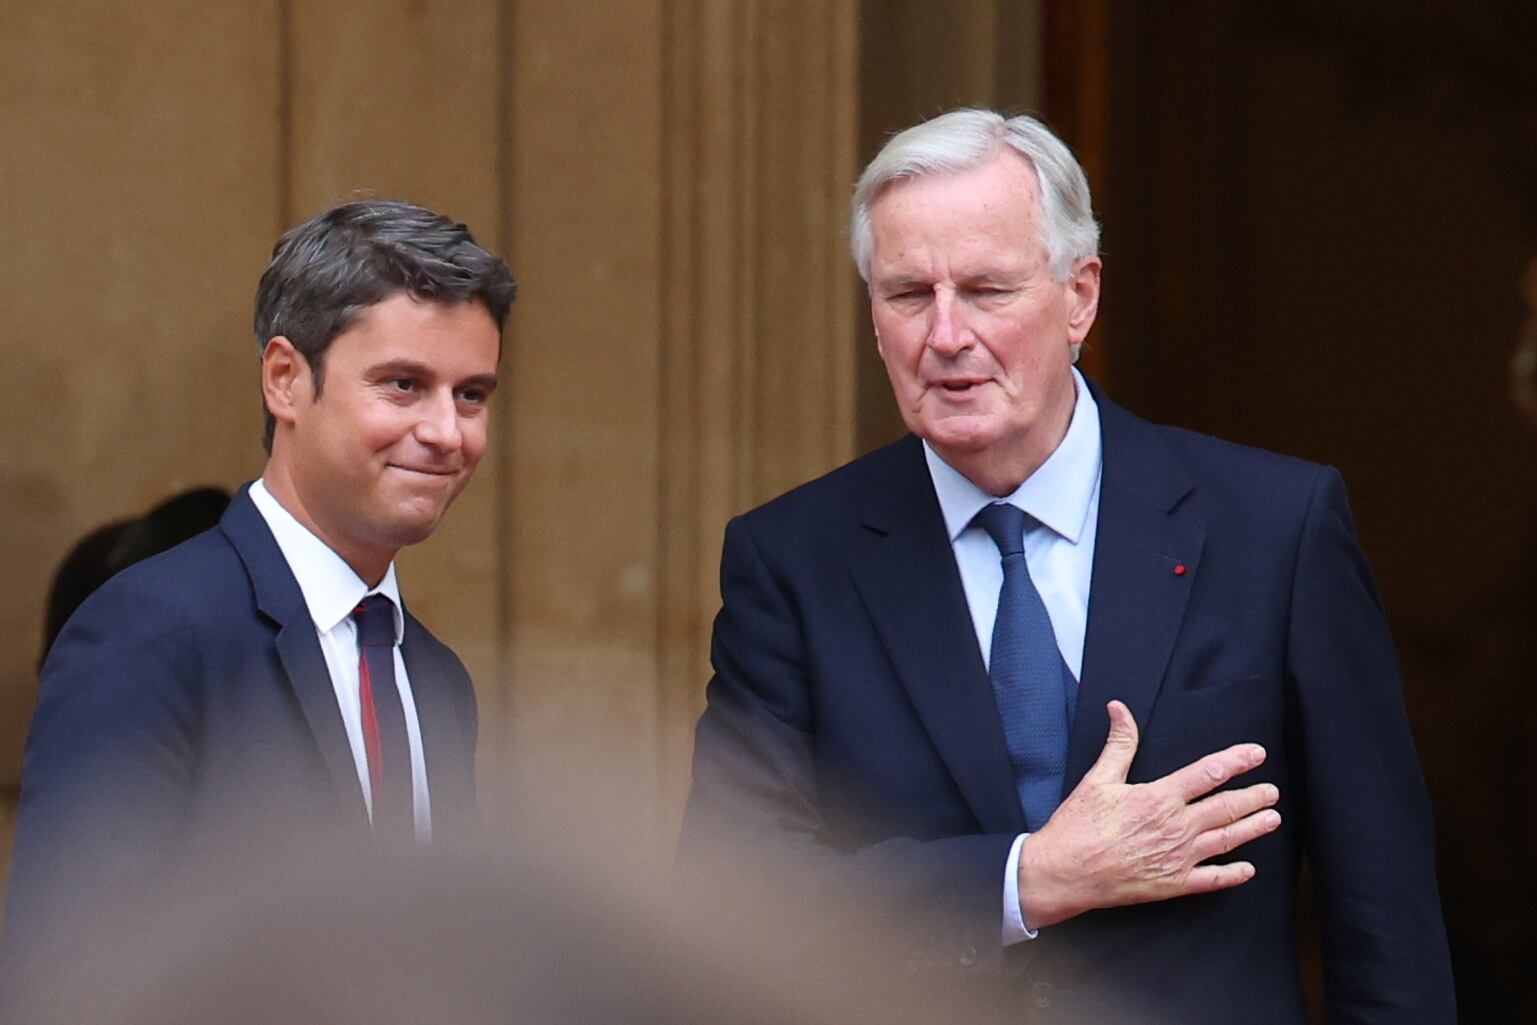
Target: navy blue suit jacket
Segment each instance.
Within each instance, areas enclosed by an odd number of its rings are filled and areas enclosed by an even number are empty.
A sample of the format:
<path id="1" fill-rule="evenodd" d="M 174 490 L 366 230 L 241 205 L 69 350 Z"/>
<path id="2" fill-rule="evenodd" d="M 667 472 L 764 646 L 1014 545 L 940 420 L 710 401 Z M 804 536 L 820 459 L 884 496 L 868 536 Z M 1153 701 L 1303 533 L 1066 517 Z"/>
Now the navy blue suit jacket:
<path id="1" fill-rule="evenodd" d="M 303 596 L 266 523 L 242 488 L 217 527 L 115 576 L 78 609 L 56 641 L 44 667 L 25 757 L 7 904 L 2 985 L 17 984 L 17 962 L 34 965 L 50 950 L 66 954 L 104 903 L 144 892 L 188 861 L 239 848 L 293 849 L 291 845 L 368 832 L 364 800 L 330 676 Z M 453 836 L 473 815 L 473 758 L 477 725 L 473 687 L 460 661 L 408 613 L 402 647 L 420 723 L 436 837 Z"/>
<path id="2" fill-rule="evenodd" d="M 936 496 L 917 439 L 907 437 L 731 521 L 726 534 L 707 708 L 698 726 L 694 785 L 685 822 L 685 851 L 721 840 L 801 853 L 820 867 L 801 876 L 873 880 L 915 921 L 942 907 L 958 927 L 922 937 L 910 957 L 977 971 L 994 967 L 1029 989 L 1020 1004 L 1069 1021 L 1305 1022 L 1293 921 L 1299 865 L 1310 861 L 1323 930 L 1330 1022 L 1450 1022 L 1456 1014 L 1436 883 L 1429 806 L 1404 710 L 1396 657 L 1335 471 L 1139 420 L 1097 394 L 1102 418 L 1103 476 L 1080 693 L 1070 743 L 1065 791 L 1078 784 L 1108 735 L 1107 700 L 1124 700 L 1142 731 L 1130 781 L 1148 782 L 1235 742 L 1263 743 L 1269 760 L 1230 786 L 1268 780 L 1279 786 L 1282 827 L 1236 853 L 1258 868 L 1253 880 L 1233 891 L 1084 914 L 1005 952 L 1001 944 L 1002 879 L 1010 843 L 1024 827 L 1000 722 Z"/>

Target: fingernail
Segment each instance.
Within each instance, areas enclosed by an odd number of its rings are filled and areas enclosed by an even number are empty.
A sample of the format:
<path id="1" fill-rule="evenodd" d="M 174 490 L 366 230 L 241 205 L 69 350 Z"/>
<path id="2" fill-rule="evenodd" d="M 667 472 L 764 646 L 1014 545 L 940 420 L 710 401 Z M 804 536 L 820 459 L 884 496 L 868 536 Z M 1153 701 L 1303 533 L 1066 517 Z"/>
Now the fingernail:
<path id="1" fill-rule="evenodd" d="M 1263 793 L 1267 801 L 1271 803 L 1278 801 L 1279 797 L 1279 789 L 1274 785 L 1270 784 L 1266 784 Z"/>
<path id="2" fill-rule="evenodd" d="M 1266 751 L 1261 745 L 1255 745 L 1251 752 L 1250 765 L 1256 765 L 1260 764 L 1266 759 Z"/>
<path id="3" fill-rule="evenodd" d="M 1278 828 L 1281 822 L 1281 815 L 1272 808 L 1264 813 L 1264 821 L 1268 828 Z"/>

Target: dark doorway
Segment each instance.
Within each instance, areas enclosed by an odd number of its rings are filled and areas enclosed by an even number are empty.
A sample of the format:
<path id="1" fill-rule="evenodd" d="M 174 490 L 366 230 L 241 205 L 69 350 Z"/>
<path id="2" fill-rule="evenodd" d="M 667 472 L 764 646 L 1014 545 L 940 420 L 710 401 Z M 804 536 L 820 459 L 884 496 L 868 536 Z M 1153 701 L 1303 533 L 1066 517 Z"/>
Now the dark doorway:
<path id="1" fill-rule="evenodd" d="M 1099 85 L 1077 86 L 1069 63 L 1051 79 L 1070 124 L 1100 126 L 1104 169 L 1095 191 L 1105 228 L 1104 373 L 1110 394 L 1144 416 L 1338 466 L 1349 485 L 1362 542 L 1377 572 L 1404 664 L 1407 699 L 1437 815 L 1443 892 L 1464 1022 L 1526 1021 L 1534 1002 L 1525 976 L 1537 950 L 1524 908 L 1532 906 L 1533 809 L 1537 794 L 1523 757 L 1537 746 L 1532 690 L 1537 630 L 1537 427 L 1513 399 L 1512 354 L 1537 341 L 1537 67 L 1528 48 L 1537 35 L 1537 7 L 1523 1 L 1441 4 L 1287 2 L 1162 4 L 1134 0 L 1068 43 L 1104 59 Z M 1071 25 L 1073 3 L 1047 6 Z"/>

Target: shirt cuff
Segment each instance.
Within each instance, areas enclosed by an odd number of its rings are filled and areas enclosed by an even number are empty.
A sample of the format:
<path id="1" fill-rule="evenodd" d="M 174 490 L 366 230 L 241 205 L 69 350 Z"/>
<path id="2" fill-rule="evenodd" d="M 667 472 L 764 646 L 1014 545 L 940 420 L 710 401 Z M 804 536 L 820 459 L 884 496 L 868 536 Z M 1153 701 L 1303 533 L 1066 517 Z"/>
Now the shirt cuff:
<path id="1" fill-rule="evenodd" d="M 1021 834 L 1013 841 L 1006 864 L 1003 893 L 1002 944 L 1008 946 L 1035 939 L 1039 933 L 1027 927 L 1023 920 L 1019 897 L 1018 874 L 1022 844 L 1029 834 Z"/>

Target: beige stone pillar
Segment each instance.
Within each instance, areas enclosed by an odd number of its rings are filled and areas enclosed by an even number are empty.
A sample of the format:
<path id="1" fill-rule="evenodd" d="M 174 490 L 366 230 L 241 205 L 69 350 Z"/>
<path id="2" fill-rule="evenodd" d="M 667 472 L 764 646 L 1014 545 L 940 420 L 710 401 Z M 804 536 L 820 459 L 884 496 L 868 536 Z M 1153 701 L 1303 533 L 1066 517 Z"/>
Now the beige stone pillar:
<path id="1" fill-rule="evenodd" d="M 508 790 L 655 824 L 655 838 L 668 843 L 686 783 L 692 721 L 701 706 L 721 533 L 727 516 L 847 458 L 853 440 L 850 276 L 840 253 L 844 201 L 853 173 L 853 4 L 662 2 L 563 7 L 530 1 L 513 4 L 510 239 L 526 289 L 516 314 L 508 426 L 509 660 L 502 780 Z"/>
<path id="2" fill-rule="evenodd" d="M 250 338 L 250 302 L 278 218 L 278 13 L 275 3 L 209 5 L 186 0 L 165 0 L 149 9 L 101 0 L 77 0 L 66 4 L 7 4 L 0 20 L 0 275 L 4 283 L 3 347 L 9 388 L 0 410 L 0 567 L 0 789 L 14 789 L 32 704 L 47 588 L 59 562 L 82 534 L 111 520 L 137 515 L 176 491 L 204 484 L 231 486 L 259 471 L 262 461 L 255 350 Z"/>
<path id="3" fill-rule="evenodd" d="M 855 3 L 722 4 L 696 1 L 671 6 L 665 165 L 667 216 L 665 227 L 662 521 L 659 719 L 664 823 L 681 804 L 692 746 L 692 724 L 702 707 L 710 622 L 719 604 L 718 564 L 725 519 L 851 458 L 854 447 L 854 273 L 846 256 L 846 211 L 855 171 Z"/>

